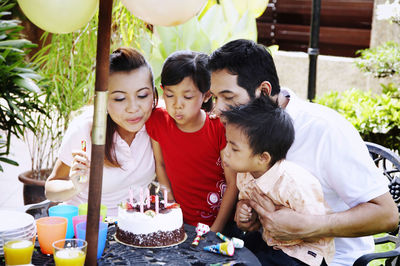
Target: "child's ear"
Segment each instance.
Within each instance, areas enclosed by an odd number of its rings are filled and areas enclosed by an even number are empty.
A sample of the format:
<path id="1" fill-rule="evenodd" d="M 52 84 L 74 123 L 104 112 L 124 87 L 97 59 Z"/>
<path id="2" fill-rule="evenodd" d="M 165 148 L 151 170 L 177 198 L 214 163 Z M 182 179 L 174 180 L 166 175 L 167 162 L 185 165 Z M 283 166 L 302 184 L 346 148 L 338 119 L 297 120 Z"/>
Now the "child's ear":
<path id="1" fill-rule="evenodd" d="M 210 91 L 207 91 L 204 95 L 203 103 L 204 101 L 204 103 L 208 102 L 208 99 L 209 101 L 212 95 Z"/>
<path id="2" fill-rule="evenodd" d="M 258 97 L 262 94 L 266 96 L 270 96 L 271 94 L 272 87 L 270 83 L 268 81 L 264 81 L 258 86 L 260 87 L 257 87 L 255 92 L 255 96 Z"/>
<path id="3" fill-rule="evenodd" d="M 262 164 L 269 165 L 271 161 L 271 157 L 269 153 L 265 151 L 264 153 L 263 151 L 263 153 L 259 155 L 259 159 Z"/>

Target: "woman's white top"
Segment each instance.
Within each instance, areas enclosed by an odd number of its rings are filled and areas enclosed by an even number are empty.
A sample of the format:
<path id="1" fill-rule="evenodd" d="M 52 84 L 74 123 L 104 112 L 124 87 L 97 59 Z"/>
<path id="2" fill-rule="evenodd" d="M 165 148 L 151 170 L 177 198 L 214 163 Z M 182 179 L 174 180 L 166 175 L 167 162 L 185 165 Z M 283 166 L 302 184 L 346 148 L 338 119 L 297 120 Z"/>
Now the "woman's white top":
<path id="1" fill-rule="evenodd" d="M 152 182 L 155 174 L 155 166 L 153 153 L 150 139 L 144 126 L 136 135 L 130 146 L 123 140 L 117 132 L 114 135 L 115 151 L 116 157 L 122 168 L 104 166 L 103 171 L 102 194 L 101 203 L 108 207 L 107 216 L 117 216 L 118 208 L 118 204 L 125 201 L 129 196 L 129 188 L 132 187 L 134 192 L 140 190 L 136 188 L 144 187 Z M 91 156 L 91 134 L 93 118 L 93 108 L 85 112 L 74 119 L 70 124 L 63 139 L 59 152 L 59 159 L 68 166 L 71 166 L 73 159 L 72 152 L 81 150 L 81 141 L 86 140 L 86 152 L 89 160 Z M 88 189 L 85 189 L 66 203 L 78 206 L 81 203 L 86 203 L 88 199 Z M 133 195 L 136 198 L 140 195 Z"/>

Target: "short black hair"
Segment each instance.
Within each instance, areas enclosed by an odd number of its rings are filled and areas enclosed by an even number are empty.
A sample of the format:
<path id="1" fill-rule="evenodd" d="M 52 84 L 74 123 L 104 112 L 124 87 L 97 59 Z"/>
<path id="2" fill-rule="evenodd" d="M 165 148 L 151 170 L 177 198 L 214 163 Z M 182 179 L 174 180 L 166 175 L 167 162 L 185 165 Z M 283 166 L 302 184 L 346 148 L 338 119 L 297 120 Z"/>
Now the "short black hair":
<path id="1" fill-rule="evenodd" d="M 236 126 L 247 136 L 250 148 L 251 148 L 254 155 L 261 154 L 264 152 L 268 152 L 271 157 L 271 165 L 280 160 L 285 158 L 288 151 L 294 140 L 294 129 L 292 121 L 289 115 L 267 96 L 262 96 L 251 101 L 248 105 L 234 106 L 229 110 L 221 112 L 223 117 L 224 117 L 227 124 L 231 124 Z"/>
<path id="2" fill-rule="evenodd" d="M 178 51 L 173 53 L 169 56 L 167 58 L 163 65 L 161 73 L 161 84 L 164 86 L 169 86 L 179 84 L 184 78 L 189 77 L 192 79 L 195 85 L 200 91 L 203 95 L 210 90 L 211 78 L 210 72 L 207 67 L 209 58 L 207 54 L 199 52 L 190 51 L 186 50 L 187 51 Z M 202 104 L 202 108 L 206 111 L 211 111 L 212 107 L 212 101 L 210 100 Z"/>
<path id="3" fill-rule="evenodd" d="M 237 76 L 237 84 L 241 87 L 247 90 L 248 94 L 252 100 L 255 96 L 255 91 L 263 81 L 267 81 L 272 85 L 271 96 L 278 94 L 280 90 L 279 80 L 273 59 L 267 48 L 250 40 L 239 39 L 227 43 L 213 52 L 210 57 L 209 64 L 209 68 L 212 72 L 220 70 L 227 69 L 232 74 Z"/>

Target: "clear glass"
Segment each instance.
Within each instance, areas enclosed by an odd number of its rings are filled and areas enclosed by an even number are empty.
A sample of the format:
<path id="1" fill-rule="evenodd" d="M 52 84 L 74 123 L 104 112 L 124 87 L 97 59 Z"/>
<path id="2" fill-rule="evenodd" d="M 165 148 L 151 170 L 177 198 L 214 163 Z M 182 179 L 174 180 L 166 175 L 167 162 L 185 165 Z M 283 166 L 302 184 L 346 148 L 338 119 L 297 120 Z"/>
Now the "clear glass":
<path id="1" fill-rule="evenodd" d="M 85 262 L 86 255 L 87 249 L 87 241 L 80 239 L 64 239 L 56 241 L 52 244 L 54 251 L 53 253 L 54 255 L 55 266 L 83 266 Z"/>
<path id="2" fill-rule="evenodd" d="M 6 265 L 27 265 L 31 264 L 32 254 L 33 254 L 35 237 L 33 236 L 29 236 L 27 237 L 23 237 L 4 239 L 4 244 L 3 248 L 4 252 L 5 262 Z"/>

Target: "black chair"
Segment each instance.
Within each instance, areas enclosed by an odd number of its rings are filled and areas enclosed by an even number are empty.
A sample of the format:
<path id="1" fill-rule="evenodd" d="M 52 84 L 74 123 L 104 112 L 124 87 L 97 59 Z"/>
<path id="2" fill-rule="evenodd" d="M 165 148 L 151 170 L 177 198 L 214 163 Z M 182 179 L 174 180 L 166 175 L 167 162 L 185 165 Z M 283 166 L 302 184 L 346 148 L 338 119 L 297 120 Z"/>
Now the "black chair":
<path id="1" fill-rule="evenodd" d="M 382 171 L 383 175 L 390 181 L 389 188 L 391 194 L 400 211 L 400 159 L 399 155 L 380 145 L 374 143 L 366 142 L 369 152 L 375 163 Z M 360 266 L 367 265 L 371 261 L 377 259 L 386 259 L 385 266 L 400 265 L 399 255 L 400 257 L 400 239 L 398 235 L 398 228 L 395 232 L 391 232 L 382 237 L 375 238 L 375 245 L 387 243 L 395 243 L 395 249 L 385 252 L 365 254 L 359 258 L 354 262 L 353 266 Z"/>

